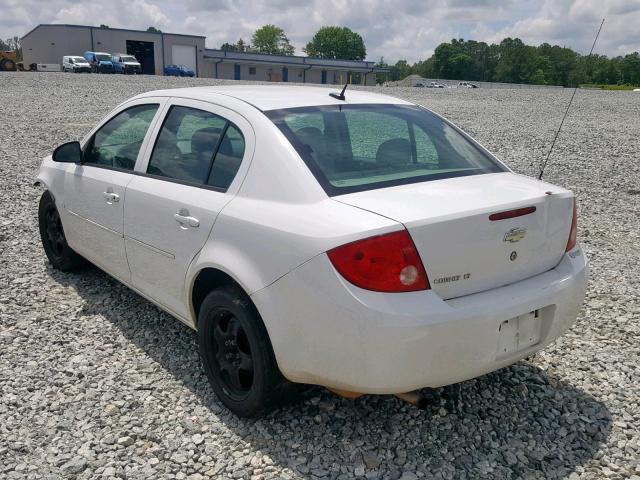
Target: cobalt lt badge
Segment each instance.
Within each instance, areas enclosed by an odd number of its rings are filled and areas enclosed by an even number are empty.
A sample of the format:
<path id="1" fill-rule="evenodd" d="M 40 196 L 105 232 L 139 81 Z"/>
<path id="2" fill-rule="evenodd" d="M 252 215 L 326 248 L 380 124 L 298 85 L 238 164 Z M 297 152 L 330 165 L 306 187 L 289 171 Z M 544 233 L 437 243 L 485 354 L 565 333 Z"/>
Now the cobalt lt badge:
<path id="1" fill-rule="evenodd" d="M 510 255 L 510 259 L 511 261 L 515 261 L 517 257 L 517 253 L 516 251 L 512 251 Z"/>

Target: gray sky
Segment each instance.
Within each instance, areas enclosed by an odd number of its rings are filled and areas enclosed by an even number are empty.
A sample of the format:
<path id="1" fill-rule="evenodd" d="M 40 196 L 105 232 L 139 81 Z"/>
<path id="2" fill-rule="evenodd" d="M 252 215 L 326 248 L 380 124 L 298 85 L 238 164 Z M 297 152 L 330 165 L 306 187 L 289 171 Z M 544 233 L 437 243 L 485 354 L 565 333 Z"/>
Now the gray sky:
<path id="1" fill-rule="evenodd" d="M 495 42 L 507 36 L 518 37 L 527 43 L 536 45 L 546 42 L 570 47 L 582 53 L 588 53 L 600 20 L 606 16 L 606 22 L 596 49 L 600 54 L 617 55 L 640 50 L 640 0 L 397 0 L 389 1 L 311 0 L 307 1 L 287 0 L 75 0 L 0 0 L 0 37 L 21 36 L 39 23 L 107 24 L 113 27 L 140 29 L 155 26 L 166 32 L 199 34 L 207 36 L 207 47 L 216 48 L 226 41 L 233 43 L 241 37 L 248 42 L 255 29 L 269 22 L 283 28 L 296 48 L 296 54 L 303 54 L 301 49 L 319 27 L 326 25 L 347 26 L 361 34 L 364 39 L 369 60 L 378 60 L 382 55 L 389 63 L 404 58 L 411 62 L 428 58 L 439 43 L 455 38 L 461 38 Z"/>

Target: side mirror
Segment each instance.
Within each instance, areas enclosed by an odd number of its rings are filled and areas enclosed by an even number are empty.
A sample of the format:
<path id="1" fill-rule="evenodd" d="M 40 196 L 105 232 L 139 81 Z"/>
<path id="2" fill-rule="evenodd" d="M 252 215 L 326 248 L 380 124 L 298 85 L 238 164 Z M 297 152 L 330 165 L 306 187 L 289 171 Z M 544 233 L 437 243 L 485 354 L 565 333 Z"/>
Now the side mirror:
<path id="1" fill-rule="evenodd" d="M 53 153 L 52 157 L 53 161 L 57 162 L 68 163 L 81 163 L 82 157 L 82 152 L 79 141 L 73 141 L 61 145 L 56 148 Z"/>

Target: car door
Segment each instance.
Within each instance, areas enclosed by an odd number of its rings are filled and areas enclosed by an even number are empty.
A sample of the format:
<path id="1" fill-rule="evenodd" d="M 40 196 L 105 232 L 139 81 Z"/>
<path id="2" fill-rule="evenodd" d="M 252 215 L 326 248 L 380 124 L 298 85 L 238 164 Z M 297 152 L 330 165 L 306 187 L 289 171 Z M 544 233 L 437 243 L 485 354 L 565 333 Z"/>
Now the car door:
<path id="1" fill-rule="evenodd" d="M 84 143 L 82 164 L 72 165 L 65 176 L 64 208 L 68 213 L 69 228 L 65 228 L 70 247 L 112 275 L 125 282 L 130 282 L 130 273 L 126 257 L 123 238 L 124 202 L 126 187 L 133 175 L 134 168 L 163 100 L 150 100 L 146 99 L 126 104 L 112 115 L 95 130 Z"/>
<path id="2" fill-rule="evenodd" d="M 219 213 L 234 195 L 245 172 L 253 152 L 254 136 L 252 128 L 242 116 L 226 108 L 205 102 L 183 99 L 171 99 L 167 104 L 163 121 L 156 126 L 155 142 L 147 148 L 145 161 L 127 188 L 124 225 L 126 251 L 132 274 L 132 285 L 183 319 L 189 319 L 189 305 L 186 297 L 185 278 L 189 265 L 206 241 Z"/>

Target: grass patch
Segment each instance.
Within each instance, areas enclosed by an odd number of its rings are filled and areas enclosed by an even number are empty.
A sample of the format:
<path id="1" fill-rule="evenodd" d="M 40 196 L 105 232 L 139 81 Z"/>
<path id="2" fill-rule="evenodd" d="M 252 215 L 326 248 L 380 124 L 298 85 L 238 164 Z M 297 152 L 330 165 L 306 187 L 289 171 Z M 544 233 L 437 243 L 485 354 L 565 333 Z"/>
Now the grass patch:
<path id="1" fill-rule="evenodd" d="M 612 90 L 633 90 L 636 88 L 640 88 L 640 86 L 626 85 L 619 85 L 597 84 L 581 84 L 579 88 L 589 88 L 593 89 Z"/>

